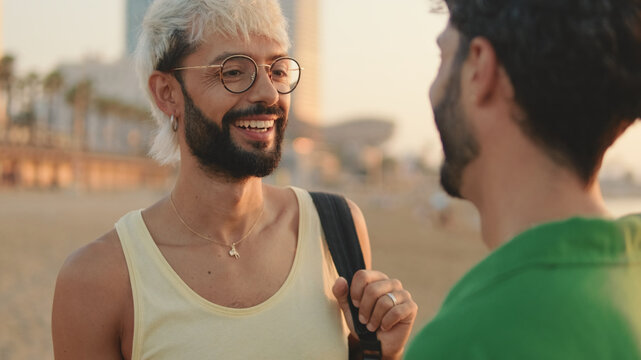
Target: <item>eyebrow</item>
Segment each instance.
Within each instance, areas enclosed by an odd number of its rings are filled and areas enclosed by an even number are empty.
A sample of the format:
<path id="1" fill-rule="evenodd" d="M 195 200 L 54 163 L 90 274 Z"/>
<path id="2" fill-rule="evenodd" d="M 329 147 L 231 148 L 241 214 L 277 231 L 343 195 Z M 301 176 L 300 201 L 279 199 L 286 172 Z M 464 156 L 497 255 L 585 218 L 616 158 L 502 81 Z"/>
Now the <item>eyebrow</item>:
<path id="1" fill-rule="evenodd" d="M 228 57 L 236 55 L 242 55 L 247 56 L 253 59 L 253 57 L 248 54 L 239 52 L 224 52 L 220 54 L 210 62 L 210 65 L 219 64 Z M 269 60 L 274 60 L 281 57 L 285 57 L 289 55 L 286 53 L 279 53 L 277 54 L 272 56 Z"/>

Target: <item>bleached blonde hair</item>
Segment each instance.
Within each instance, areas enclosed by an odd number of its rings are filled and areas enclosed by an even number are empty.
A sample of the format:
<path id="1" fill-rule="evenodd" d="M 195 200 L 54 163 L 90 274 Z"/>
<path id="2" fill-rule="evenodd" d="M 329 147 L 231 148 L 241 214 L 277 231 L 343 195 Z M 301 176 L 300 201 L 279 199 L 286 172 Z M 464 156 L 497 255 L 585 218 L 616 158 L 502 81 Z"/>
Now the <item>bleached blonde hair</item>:
<path id="1" fill-rule="evenodd" d="M 270 38 L 287 50 L 290 45 L 287 29 L 287 24 L 277 0 L 155 0 L 150 6 L 143 20 L 142 29 L 135 54 L 137 71 L 140 84 L 145 91 L 150 102 L 152 115 L 157 124 L 155 136 L 149 154 L 161 164 L 172 164 L 181 161 L 176 134 L 171 127 L 170 118 L 157 107 L 148 85 L 148 79 L 154 70 L 167 71 L 176 66 L 182 58 L 197 50 L 207 36 L 212 34 L 238 38 L 244 41 L 249 40 L 250 35 L 263 36 Z"/>

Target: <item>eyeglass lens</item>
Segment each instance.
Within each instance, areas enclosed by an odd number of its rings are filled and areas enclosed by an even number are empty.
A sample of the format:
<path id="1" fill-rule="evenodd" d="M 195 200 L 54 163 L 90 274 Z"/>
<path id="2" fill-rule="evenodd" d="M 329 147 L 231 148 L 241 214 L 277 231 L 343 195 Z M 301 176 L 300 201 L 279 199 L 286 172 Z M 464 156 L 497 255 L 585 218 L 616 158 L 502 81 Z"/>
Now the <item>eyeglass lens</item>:
<path id="1" fill-rule="evenodd" d="M 249 58 L 242 56 L 234 56 L 229 58 L 222 64 L 221 77 L 223 84 L 227 90 L 233 93 L 241 93 L 249 89 L 253 84 L 256 78 L 257 68 L 256 63 Z M 300 78 L 300 68 L 298 64 L 295 60 L 288 58 L 282 58 L 275 61 L 269 68 L 272 83 L 278 92 L 282 94 L 287 94 L 294 90 L 298 83 Z"/>

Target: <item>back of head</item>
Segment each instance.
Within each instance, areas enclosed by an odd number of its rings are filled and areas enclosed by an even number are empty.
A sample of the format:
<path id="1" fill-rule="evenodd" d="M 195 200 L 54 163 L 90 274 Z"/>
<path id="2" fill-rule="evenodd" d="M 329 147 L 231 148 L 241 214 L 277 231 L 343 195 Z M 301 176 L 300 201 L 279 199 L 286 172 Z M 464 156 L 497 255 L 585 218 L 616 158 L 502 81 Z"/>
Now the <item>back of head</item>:
<path id="1" fill-rule="evenodd" d="M 156 70 L 167 72 L 178 66 L 181 60 L 197 50 L 207 36 L 213 34 L 234 38 L 245 41 L 251 36 L 264 36 L 275 41 L 285 49 L 289 48 L 289 39 L 287 33 L 287 24 L 277 0 L 155 0 L 148 10 L 143 21 L 141 33 L 136 51 L 136 64 L 141 87 L 145 89 L 152 108 L 152 114 L 158 125 L 158 129 L 150 153 L 155 159 L 164 164 L 177 162 L 180 158 L 176 136 L 172 130 L 169 118 L 156 106 L 147 84 L 150 75 Z"/>
<path id="2" fill-rule="evenodd" d="M 470 40 L 479 36 L 488 39 L 494 47 L 498 60 L 505 69 L 513 85 L 516 102 L 524 116 L 514 118 L 525 133 L 557 162 L 572 167 L 586 183 L 592 181 L 600 165 L 605 151 L 628 126 L 641 116 L 641 0 L 445 0 L 450 10 L 450 22 L 461 34 L 460 51 L 465 58 Z"/>

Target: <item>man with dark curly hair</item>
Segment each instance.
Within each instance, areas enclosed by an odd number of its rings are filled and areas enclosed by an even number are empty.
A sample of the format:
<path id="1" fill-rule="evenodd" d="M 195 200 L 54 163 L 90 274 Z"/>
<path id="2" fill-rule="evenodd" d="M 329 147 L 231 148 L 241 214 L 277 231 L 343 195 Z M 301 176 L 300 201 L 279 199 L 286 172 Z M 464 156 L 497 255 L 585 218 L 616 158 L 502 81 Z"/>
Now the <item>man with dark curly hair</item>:
<path id="1" fill-rule="evenodd" d="M 441 171 L 441 184 L 450 195 L 470 200 L 480 211 L 483 241 L 494 251 L 453 287 L 436 317 L 417 335 L 407 353 L 406 359 L 641 359 L 641 215 L 632 215 L 614 220 L 605 208 L 597 178 L 605 151 L 641 114 L 641 0 L 446 0 L 450 13 L 449 24 L 437 40 L 442 52 L 442 65 L 429 93 L 445 156 Z"/>

